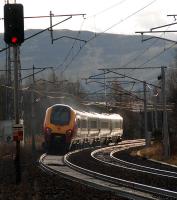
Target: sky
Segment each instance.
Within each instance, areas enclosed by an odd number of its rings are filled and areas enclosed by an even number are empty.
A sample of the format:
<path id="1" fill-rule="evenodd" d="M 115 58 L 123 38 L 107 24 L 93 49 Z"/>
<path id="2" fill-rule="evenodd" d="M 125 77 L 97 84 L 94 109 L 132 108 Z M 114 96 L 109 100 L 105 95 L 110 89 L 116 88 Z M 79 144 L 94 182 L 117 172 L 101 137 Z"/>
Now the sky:
<path id="1" fill-rule="evenodd" d="M 96 32 L 102 32 L 120 34 L 134 34 L 138 31 L 149 31 L 151 28 L 175 22 L 175 19 L 172 17 L 167 17 L 167 15 L 177 14 L 177 1 L 175 0 L 109 0 L 16 0 L 16 3 L 21 3 L 24 7 L 24 16 L 38 16 L 49 15 L 50 10 L 54 15 L 77 14 L 86 14 L 85 17 L 81 16 L 76 16 L 66 21 L 55 27 L 55 29 L 85 30 Z M 25 29 L 43 29 L 49 27 L 50 23 L 49 18 L 38 19 L 25 19 L 24 23 Z M 3 16 L 3 7 L 5 3 L 5 0 L 0 0 L 0 4 L 1 12 L 0 18 L 4 17 Z M 65 19 L 67 17 L 58 17 L 53 19 L 53 24 Z M 3 33 L 3 28 L 4 24 L 3 20 L 0 20 L 0 32 Z M 14 3 L 14 0 L 9 0 L 9 3 Z M 176 28 L 173 25 L 171 28 L 172 29 Z"/>

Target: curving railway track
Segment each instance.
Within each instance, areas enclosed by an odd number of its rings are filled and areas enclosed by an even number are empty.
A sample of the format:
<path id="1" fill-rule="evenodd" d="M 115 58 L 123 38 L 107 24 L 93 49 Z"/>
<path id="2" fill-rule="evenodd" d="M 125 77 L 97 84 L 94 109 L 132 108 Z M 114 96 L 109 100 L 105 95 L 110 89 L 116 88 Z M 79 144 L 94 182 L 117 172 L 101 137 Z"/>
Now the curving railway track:
<path id="1" fill-rule="evenodd" d="M 137 141 L 125 141 L 116 146 L 114 146 L 98 149 L 86 149 L 68 153 L 64 157 L 57 161 L 58 157 L 54 156 L 43 155 L 40 160 L 40 164 L 41 168 L 49 173 L 53 173 L 67 177 L 76 181 L 80 181 L 93 187 L 100 189 L 108 190 L 118 194 L 119 195 L 131 199 L 177 199 L 177 170 L 173 168 L 169 171 L 162 165 L 156 163 L 156 167 L 152 167 L 148 160 L 145 161 L 141 159 L 143 163 L 146 163 L 147 165 L 142 164 L 140 160 L 136 164 L 135 160 L 133 163 L 128 161 L 129 159 L 125 159 L 129 155 L 128 152 L 131 148 L 137 148 L 145 144 L 143 140 L 139 140 Z M 79 175 L 79 178 L 72 175 L 78 173 L 87 175 Z M 124 158 L 124 161 L 121 159 L 119 159 L 119 155 Z M 68 170 L 68 174 L 63 172 Z M 69 172 L 71 170 L 77 170 L 75 171 Z M 95 181 L 96 178 L 99 181 Z M 95 178 L 88 178 L 93 177 Z"/>

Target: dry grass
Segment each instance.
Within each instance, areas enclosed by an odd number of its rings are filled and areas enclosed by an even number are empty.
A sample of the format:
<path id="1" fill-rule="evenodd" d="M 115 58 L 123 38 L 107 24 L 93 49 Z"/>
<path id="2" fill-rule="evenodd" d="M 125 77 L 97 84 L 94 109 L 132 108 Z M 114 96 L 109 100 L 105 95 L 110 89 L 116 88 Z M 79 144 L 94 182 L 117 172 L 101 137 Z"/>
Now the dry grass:
<path id="1" fill-rule="evenodd" d="M 149 147 L 144 147 L 141 149 L 137 151 L 132 151 L 131 154 L 133 156 L 137 156 L 137 155 L 145 158 L 152 159 L 159 161 L 162 161 L 170 164 L 177 165 L 177 155 L 175 155 L 171 156 L 171 158 L 167 160 L 164 160 L 163 151 L 163 147 L 161 143 L 155 143 L 153 144 Z"/>
<path id="2" fill-rule="evenodd" d="M 146 147 L 140 150 L 140 151 L 137 153 L 143 157 L 149 158 L 150 159 L 161 160 L 163 155 L 163 151 L 162 144 L 158 143 L 154 143 L 156 144 L 152 144 L 150 147 Z"/>
<path id="3" fill-rule="evenodd" d="M 167 162 L 170 164 L 175 165 L 177 166 L 177 155 L 172 156 Z"/>
<path id="4" fill-rule="evenodd" d="M 16 150 L 16 144 L 15 142 L 11 142 L 9 143 L 1 141 L 0 144 L 0 159 L 2 159 L 8 157 L 14 158 Z M 36 149 L 40 150 L 42 146 L 41 146 L 44 141 L 44 139 L 43 135 L 36 135 L 35 138 L 35 145 Z M 25 145 L 24 145 L 22 141 L 21 144 L 22 149 L 24 146 L 30 146 L 32 145 L 32 141 L 31 137 L 26 137 L 25 140 Z"/>
<path id="5" fill-rule="evenodd" d="M 0 159 L 4 158 L 5 157 L 10 157 L 8 156 L 13 157 L 15 150 L 15 145 L 12 143 L 8 144 L 6 143 L 2 143 L 1 141 L 0 146 Z"/>
<path id="6" fill-rule="evenodd" d="M 35 141 L 36 145 L 42 144 L 43 141 L 44 143 L 44 137 L 41 133 L 41 135 L 35 135 Z M 31 145 L 32 144 L 32 140 L 31 136 L 27 136 L 25 139 L 25 144 L 27 145 Z"/>

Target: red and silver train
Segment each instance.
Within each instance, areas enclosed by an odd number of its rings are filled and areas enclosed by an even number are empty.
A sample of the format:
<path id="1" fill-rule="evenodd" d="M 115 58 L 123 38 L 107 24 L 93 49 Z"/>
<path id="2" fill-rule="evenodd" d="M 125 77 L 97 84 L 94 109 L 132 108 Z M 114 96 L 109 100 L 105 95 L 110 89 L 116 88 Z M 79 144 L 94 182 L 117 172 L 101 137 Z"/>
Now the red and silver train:
<path id="1" fill-rule="evenodd" d="M 64 104 L 55 104 L 47 109 L 46 112 L 44 122 L 44 133 L 45 145 L 46 149 L 50 152 L 53 148 L 58 151 L 68 151 L 72 147 L 78 145 L 82 145 L 87 144 L 91 145 L 100 143 L 101 144 L 107 144 L 110 142 L 118 143 L 121 139 L 123 132 L 123 118 L 118 114 L 106 114 L 92 113 L 81 111 L 76 110 L 69 106 Z"/>

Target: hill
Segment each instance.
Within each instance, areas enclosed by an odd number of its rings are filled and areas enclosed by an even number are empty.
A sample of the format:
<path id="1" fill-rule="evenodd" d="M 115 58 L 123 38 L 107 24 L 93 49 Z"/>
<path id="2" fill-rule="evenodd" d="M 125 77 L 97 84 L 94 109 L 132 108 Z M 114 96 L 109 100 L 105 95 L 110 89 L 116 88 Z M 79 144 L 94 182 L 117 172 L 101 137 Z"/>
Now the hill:
<path id="1" fill-rule="evenodd" d="M 95 35 L 93 32 L 83 31 L 78 35 L 78 31 L 64 30 L 54 30 L 54 38 L 62 37 L 51 44 L 50 33 L 47 31 L 32 38 L 25 41 L 21 48 L 21 62 L 22 68 L 30 68 L 34 65 L 36 67 L 58 67 L 58 75 L 64 70 L 64 74 L 66 78 L 73 79 L 75 80 L 95 74 L 99 73 L 98 68 L 109 67 L 137 67 L 161 52 L 163 52 L 162 54 L 146 64 L 147 67 L 167 66 L 174 60 L 174 50 L 172 47 L 169 51 L 164 51 L 167 45 L 164 41 L 155 39 L 141 43 L 141 35 L 129 35 L 107 34 L 107 33 Z M 143 71 L 139 70 L 131 71 L 131 75 L 145 80 L 154 79 L 160 72 L 160 70 Z M 42 30 L 28 30 L 24 33 L 26 38 Z M 90 40 L 89 42 L 77 41 L 66 37 L 76 37 L 86 41 Z M 5 57 L 4 53 L 1 53 L 1 64 L 3 69 Z M 40 74 L 43 76 L 48 72 L 46 71 Z M 129 66 L 125 64 L 129 62 Z M 133 58 L 134 61 L 130 62 Z M 27 74 L 28 72 L 22 72 Z"/>

